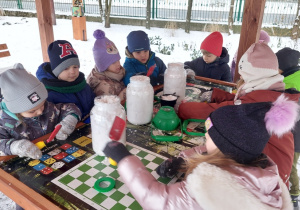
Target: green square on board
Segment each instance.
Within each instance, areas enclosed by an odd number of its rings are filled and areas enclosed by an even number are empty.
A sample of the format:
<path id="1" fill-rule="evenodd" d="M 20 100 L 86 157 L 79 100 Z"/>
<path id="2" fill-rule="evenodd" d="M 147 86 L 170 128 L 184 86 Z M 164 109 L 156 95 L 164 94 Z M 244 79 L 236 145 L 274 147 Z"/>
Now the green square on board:
<path id="1" fill-rule="evenodd" d="M 66 185 L 68 184 L 75 179 L 75 178 L 69 175 L 68 175 L 64 177 L 59 180 L 59 182 L 60 182 Z"/>
<path id="2" fill-rule="evenodd" d="M 105 159 L 105 156 L 100 156 L 98 155 L 93 159 L 98 161 L 101 162 Z"/>
<path id="3" fill-rule="evenodd" d="M 141 163 L 142 162 L 144 166 L 148 165 L 150 161 L 149 161 L 145 159 L 141 159 Z"/>
<path id="4" fill-rule="evenodd" d="M 106 166 L 107 168 L 107 166 L 101 163 L 97 164 L 97 165 L 92 168 L 94 168 L 100 171 L 104 169 Z"/>
<path id="5" fill-rule="evenodd" d="M 91 200 L 98 204 L 101 204 L 106 198 L 107 200 L 107 196 L 102 193 L 98 193 L 98 194 L 94 196 Z"/>
<path id="6" fill-rule="evenodd" d="M 144 151 L 140 151 L 135 155 L 143 158 L 148 154 L 148 153 Z"/>
<path id="7" fill-rule="evenodd" d="M 75 187 L 75 191 L 79 192 L 81 194 L 85 193 L 87 190 L 91 188 L 91 187 L 83 183 L 84 184 L 82 184 L 76 188 Z"/>
<path id="8" fill-rule="evenodd" d="M 151 161 L 159 165 L 164 161 L 164 159 L 156 157 L 156 158 Z"/>
<path id="9" fill-rule="evenodd" d="M 114 200 L 116 201 L 120 201 L 125 195 L 119 191 L 115 191 L 110 197 Z"/>
<path id="10" fill-rule="evenodd" d="M 82 182 L 84 182 L 88 180 L 91 176 L 88 175 L 84 173 L 85 174 L 83 174 L 76 178 Z"/>
<path id="11" fill-rule="evenodd" d="M 157 180 L 162 183 L 167 184 L 170 182 L 170 178 L 167 178 L 159 177 Z"/>
<path id="12" fill-rule="evenodd" d="M 89 171 L 88 170 L 92 167 L 86 164 L 83 165 L 78 168 L 78 169 L 83 172 Z"/>
<path id="13" fill-rule="evenodd" d="M 117 189 L 121 188 L 120 187 L 124 185 L 124 183 L 119 181 L 120 180 L 115 180 L 115 187 L 113 188 Z"/>
<path id="14" fill-rule="evenodd" d="M 126 206 L 121 205 L 123 204 L 117 203 L 109 210 L 125 210 L 126 208 Z"/>
<path id="15" fill-rule="evenodd" d="M 117 170 L 114 171 L 108 175 L 115 179 L 116 179 L 120 176 L 119 175 L 117 171 Z"/>
<path id="16" fill-rule="evenodd" d="M 128 208 L 136 210 L 142 210 L 142 208 L 138 202 L 136 201 L 134 201 Z"/>
<path id="17" fill-rule="evenodd" d="M 97 179 L 101 179 L 99 178 L 107 176 L 105 173 L 101 172 L 98 172 L 100 173 L 95 174 L 93 177 Z"/>

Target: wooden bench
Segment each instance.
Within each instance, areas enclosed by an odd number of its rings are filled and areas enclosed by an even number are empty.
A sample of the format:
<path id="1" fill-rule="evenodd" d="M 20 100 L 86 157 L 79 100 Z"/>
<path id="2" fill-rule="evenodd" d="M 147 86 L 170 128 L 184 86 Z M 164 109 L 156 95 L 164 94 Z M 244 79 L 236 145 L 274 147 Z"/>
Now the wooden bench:
<path id="1" fill-rule="evenodd" d="M 0 44 L 0 58 L 5 57 L 11 56 L 10 55 L 10 53 L 6 44 Z"/>

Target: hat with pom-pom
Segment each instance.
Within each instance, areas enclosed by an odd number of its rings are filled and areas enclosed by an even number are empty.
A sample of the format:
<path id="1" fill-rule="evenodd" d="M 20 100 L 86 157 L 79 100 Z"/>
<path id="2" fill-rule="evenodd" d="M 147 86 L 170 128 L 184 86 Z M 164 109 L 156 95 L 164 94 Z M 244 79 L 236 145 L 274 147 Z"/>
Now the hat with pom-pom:
<path id="1" fill-rule="evenodd" d="M 205 50 L 215 55 L 216 56 L 220 57 L 222 52 L 223 40 L 222 34 L 220 32 L 216 31 L 214 32 L 213 32 L 203 40 L 202 44 L 201 42 L 200 50 Z"/>
<path id="2" fill-rule="evenodd" d="M 262 41 L 268 44 L 270 41 L 270 37 L 266 31 L 262 30 L 261 29 L 260 34 L 259 41 Z"/>
<path id="3" fill-rule="evenodd" d="M 80 64 L 77 53 L 73 47 L 72 47 L 71 43 L 65 40 L 57 40 L 53 42 L 48 46 L 48 54 L 52 71 L 55 76 L 58 77 L 60 73 L 69 67 L 73 65 L 77 65 L 80 66 Z"/>
<path id="4" fill-rule="evenodd" d="M 218 109 L 211 113 L 205 124 L 208 133 L 212 140 L 222 153 L 233 159 L 239 163 L 246 164 L 251 162 L 260 156 L 271 135 L 281 136 L 292 129 L 296 123 L 299 110 L 299 106 L 296 102 L 288 100 L 284 95 L 280 95 L 274 103 L 269 102 L 251 103 L 246 104 L 225 106 Z"/>
<path id="5" fill-rule="evenodd" d="M 101 72 L 107 70 L 110 65 L 121 59 L 119 52 L 117 48 L 114 43 L 107 38 L 105 36 L 105 32 L 99 29 L 94 31 L 93 35 L 96 39 L 93 49 L 94 60 L 98 71 Z"/>
<path id="6" fill-rule="evenodd" d="M 300 56 L 300 52 L 296 50 L 292 49 L 288 47 L 284 47 L 286 48 L 283 48 L 276 53 L 277 59 L 278 57 L 279 69 L 282 70 L 284 72 L 283 75 L 286 76 L 287 76 L 285 73 L 286 72 L 289 70 L 298 66 Z"/>
<path id="7" fill-rule="evenodd" d="M 25 70 L 22 64 L 18 63 L 12 68 L 7 70 L 1 74 L 0 79 L 0 84 L 3 97 L 3 101 L 10 112 L 15 113 L 21 113 L 33 109 L 47 99 L 48 93 L 43 83 L 40 82 L 36 77 L 29 73 Z"/>

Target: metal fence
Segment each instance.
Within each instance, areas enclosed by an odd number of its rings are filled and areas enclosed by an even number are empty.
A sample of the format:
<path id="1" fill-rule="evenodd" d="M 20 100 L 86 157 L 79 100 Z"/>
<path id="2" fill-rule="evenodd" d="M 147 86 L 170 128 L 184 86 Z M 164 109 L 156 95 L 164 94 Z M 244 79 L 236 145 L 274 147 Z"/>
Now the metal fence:
<path id="1" fill-rule="evenodd" d="M 230 0 L 193 0 L 191 20 L 193 22 L 201 21 L 202 22 L 216 22 L 227 23 L 230 7 Z M 264 11 L 263 25 L 290 26 L 293 24 L 296 16 L 298 0 L 267 0 Z M 151 19 L 158 19 L 182 21 L 186 21 L 186 16 L 188 4 L 188 0 L 151 0 Z M 146 18 L 146 14 L 147 0 L 112 0 L 111 16 L 118 16 L 142 18 Z M 0 0 L 0 7 L 7 9 L 35 10 L 35 0 Z M 72 0 L 54 0 L 54 5 L 56 14 L 71 14 Z M 83 0 L 85 14 L 90 15 L 100 15 L 99 4 L 99 0 Z M 235 0 L 234 9 L 234 23 L 238 24 L 242 22 L 244 4 L 245 0 Z M 102 1 L 103 8 L 106 8 L 104 4 L 105 0 Z"/>

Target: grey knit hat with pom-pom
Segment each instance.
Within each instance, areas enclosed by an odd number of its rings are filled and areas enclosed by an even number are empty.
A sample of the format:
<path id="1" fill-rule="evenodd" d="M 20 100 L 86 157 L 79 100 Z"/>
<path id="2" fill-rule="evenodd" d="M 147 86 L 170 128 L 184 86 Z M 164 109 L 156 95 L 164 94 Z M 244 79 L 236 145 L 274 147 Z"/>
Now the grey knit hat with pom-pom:
<path id="1" fill-rule="evenodd" d="M 108 69 L 109 66 L 115 62 L 121 59 L 119 52 L 117 48 L 114 43 L 107 38 L 106 39 L 104 31 L 97 29 L 99 30 L 94 31 L 93 35 L 96 39 L 93 49 L 93 53 L 96 66 L 99 72 L 102 72 Z"/>

